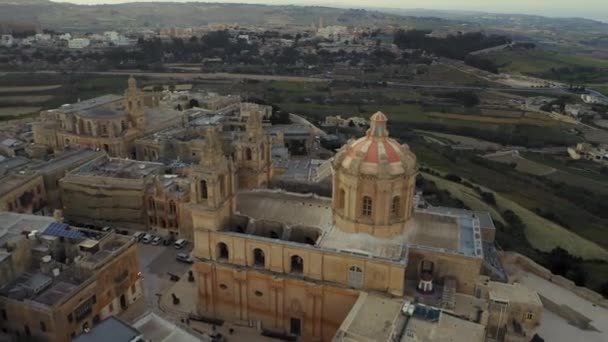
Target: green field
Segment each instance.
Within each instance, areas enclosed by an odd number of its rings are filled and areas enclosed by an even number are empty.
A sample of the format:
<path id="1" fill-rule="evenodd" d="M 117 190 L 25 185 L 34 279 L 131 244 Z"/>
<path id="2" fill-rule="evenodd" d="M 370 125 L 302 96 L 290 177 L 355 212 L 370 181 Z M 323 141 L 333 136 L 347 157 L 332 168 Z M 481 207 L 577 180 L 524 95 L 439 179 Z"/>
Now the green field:
<path id="1" fill-rule="evenodd" d="M 552 79 L 558 79 L 565 82 L 579 83 L 602 82 L 608 82 L 608 76 L 605 71 L 608 67 L 608 61 L 585 56 L 580 56 L 548 51 L 534 50 L 505 50 L 488 54 L 487 57 L 491 59 L 500 66 L 501 72 L 518 73 Z M 570 73 L 562 72 L 552 73 L 552 69 L 559 69 L 566 68 L 572 69 Z"/>
<path id="2" fill-rule="evenodd" d="M 589 241 L 593 241 L 604 248 L 608 248 L 608 235 L 606 231 L 608 220 L 596 216 L 557 194 L 555 189 L 534 176 L 521 173 L 506 166 L 496 166 L 492 168 L 471 160 L 475 153 L 463 151 L 453 151 L 445 147 L 412 141 L 410 145 L 422 164 L 445 173 L 451 173 L 470 180 L 497 193 L 506 199 L 529 211 L 538 210 L 556 215 L 561 221 L 568 225 L 570 231 Z"/>
<path id="3" fill-rule="evenodd" d="M 109 76 L 78 74 L 79 75 L 61 74 L 5 74 L 0 77 L 0 120 L 34 116 L 42 109 L 49 109 L 56 108 L 66 103 L 73 103 L 79 100 L 84 100 L 106 94 L 122 94 L 126 86 L 127 76 Z"/>

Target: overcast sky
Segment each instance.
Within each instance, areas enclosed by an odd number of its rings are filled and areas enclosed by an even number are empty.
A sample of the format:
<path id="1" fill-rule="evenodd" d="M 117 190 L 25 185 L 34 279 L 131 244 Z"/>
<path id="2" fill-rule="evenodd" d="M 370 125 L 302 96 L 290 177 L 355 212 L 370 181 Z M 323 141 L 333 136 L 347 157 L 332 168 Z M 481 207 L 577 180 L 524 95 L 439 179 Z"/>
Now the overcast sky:
<path id="1" fill-rule="evenodd" d="M 549 16 L 578 16 L 599 19 L 608 21 L 608 0 L 580 0 L 576 1 L 568 0 L 426 0 L 422 1 L 418 0 L 315 0 L 222 0 L 212 1 L 198 0 L 204 2 L 249 3 L 316 5 L 347 7 L 376 7 L 409 8 L 443 9 L 452 10 L 473 10 L 502 13 L 516 13 L 533 14 Z M 71 0 L 67 1 L 53 0 L 59 2 L 69 2 L 83 4 L 121 3 L 128 2 L 185 2 L 181 0 Z"/>

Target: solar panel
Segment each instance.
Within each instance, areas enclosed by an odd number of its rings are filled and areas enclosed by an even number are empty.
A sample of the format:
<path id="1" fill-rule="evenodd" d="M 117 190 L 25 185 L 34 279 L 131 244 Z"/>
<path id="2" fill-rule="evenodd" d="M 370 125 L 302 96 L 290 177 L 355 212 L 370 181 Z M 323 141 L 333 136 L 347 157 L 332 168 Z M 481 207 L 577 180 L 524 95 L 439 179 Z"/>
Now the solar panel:
<path id="1" fill-rule="evenodd" d="M 83 239 L 85 238 L 84 234 L 77 229 L 71 228 L 69 225 L 61 223 L 54 222 L 49 224 L 45 230 L 43 234 L 54 236 L 67 238 L 72 239 Z"/>

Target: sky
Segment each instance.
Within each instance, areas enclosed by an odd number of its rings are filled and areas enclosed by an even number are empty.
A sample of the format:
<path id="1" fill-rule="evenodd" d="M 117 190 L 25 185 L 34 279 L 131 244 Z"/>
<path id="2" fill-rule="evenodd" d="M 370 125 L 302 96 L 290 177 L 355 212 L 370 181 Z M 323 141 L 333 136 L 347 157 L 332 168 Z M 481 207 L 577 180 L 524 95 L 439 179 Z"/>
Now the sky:
<path id="1" fill-rule="evenodd" d="M 312 5 L 320 5 L 340 7 L 383 7 L 409 9 L 414 8 L 454 10 L 472 10 L 496 13 L 515 13 L 562 17 L 573 16 L 592 18 L 608 21 L 608 0 L 580 0 L 576 1 L 568 0 L 423 0 L 325 0 L 217 0 L 213 1 L 197 0 L 201 2 L 246 3 L 283 4 Z M 58 2 L 69 2 L 81 4 L 91 4 L 137 2 L 185 2 L 181 0 L 62 0 L 52 0 Z"/>

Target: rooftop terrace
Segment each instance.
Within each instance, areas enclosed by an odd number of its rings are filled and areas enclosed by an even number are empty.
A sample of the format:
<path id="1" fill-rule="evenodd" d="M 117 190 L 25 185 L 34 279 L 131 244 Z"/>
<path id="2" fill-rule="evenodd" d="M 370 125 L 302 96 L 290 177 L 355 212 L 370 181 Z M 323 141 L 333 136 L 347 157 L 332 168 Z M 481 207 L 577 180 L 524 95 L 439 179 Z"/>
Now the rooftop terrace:
<path id="1" fill-rule="evenodd" d="M 434 250 L 441 253 L 457 254 L 472 257 L 482 257 L 479 221 L 468 215 L 454 215 L 450 213 L 430 212 L 418 210 L 408 224 L 403 235 L 387 238 L 378 237 L 367 234 L 356 234 L 345 232 L 334 226 L 332 220 L 331 200 L 327 198 L 268 190 L 253 190 L 239 193 L 237 199 L 237 211 L 242 215 L 254 219 L 253 228 L 251 223 L 245 222 L 238 224 L 242 229 L 233 231 L 266 237 L 257 226 L 277 226 L 271 229 L 277 237 L 291 242 L 291 234 L 284 232 L 292 227 L 307 227 L 311 231 L 316 228 L 319 233 L 313 245 L 322 248 L 386 259 L 398 262 L 404 262 L 407 256 L 407 248 L 421 248 Z M 475 248 L 479 243 L 479 251 Z"/>
<path id="2" fill-rule="evenodd" d="M 87 164 L 72 172 L 73 174 L 90 176 L 111 177 L 133 179 L 139 179 L 154 174 L 159 174 L 165 166 L 161 163 L 145 162 L 126 159 L 112 158 L 108 158 L 106 159 L 98 160 Z"/>

